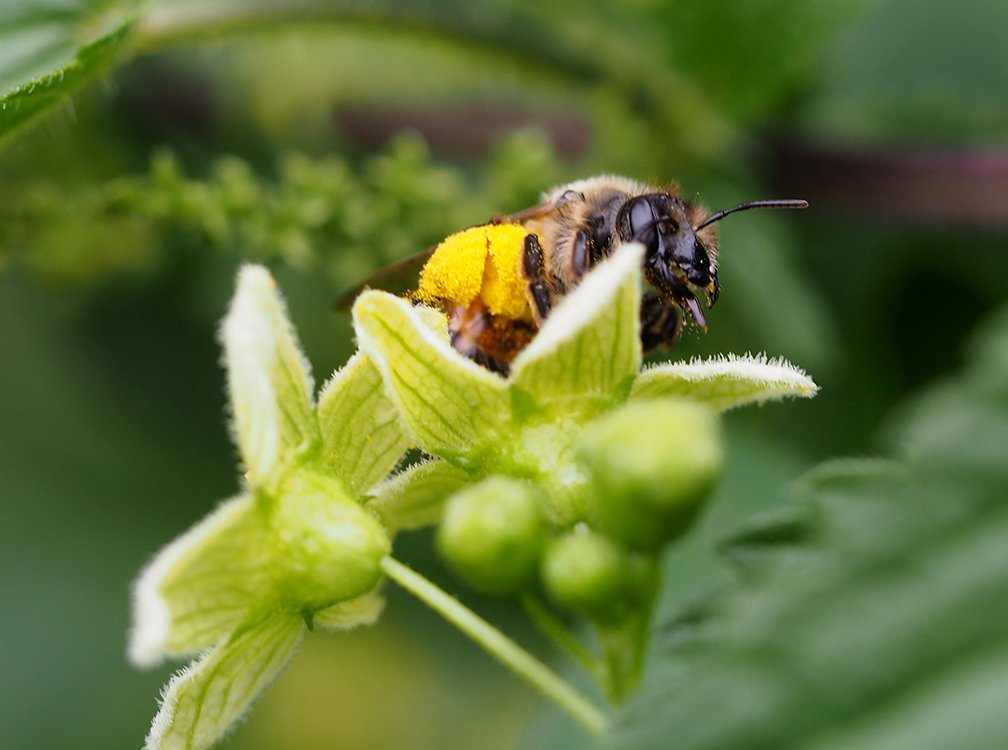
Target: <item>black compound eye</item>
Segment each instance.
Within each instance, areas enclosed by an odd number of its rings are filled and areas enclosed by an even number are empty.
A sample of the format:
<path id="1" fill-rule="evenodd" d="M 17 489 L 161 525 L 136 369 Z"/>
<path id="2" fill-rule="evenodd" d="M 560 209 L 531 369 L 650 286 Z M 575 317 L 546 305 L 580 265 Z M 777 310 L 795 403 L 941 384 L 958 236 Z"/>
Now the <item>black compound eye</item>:
<path id="1" fill-rule="evenodd" d="M 646 198 L 636 198 L 631 203 L 629 209 L 629 222 L 631 235 L 635 237 L 640 233 L 646 231 L 656 218 L 653 210 L 649 202 Z"/>
<path id="2" fill-rule="evenodd" d="M 660 225 L 665 222 L 656 221 L 653 207 L 646 197 L 641 197 L 633 200 L 629 205 L 627 211 L 627 220 L 630 232 L 630 239 L 645 244 L 649 258 L 656 256 L 662 244 Z"/>

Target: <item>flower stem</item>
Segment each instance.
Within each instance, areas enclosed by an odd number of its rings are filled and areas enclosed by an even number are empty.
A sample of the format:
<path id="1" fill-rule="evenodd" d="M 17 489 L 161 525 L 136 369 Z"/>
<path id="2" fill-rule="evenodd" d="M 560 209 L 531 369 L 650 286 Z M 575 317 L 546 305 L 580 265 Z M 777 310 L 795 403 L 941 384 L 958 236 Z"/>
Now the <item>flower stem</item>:
<path id="1" fill-rule="evenodd" d="M 584 727 L 594 734 L 602 734 L 608 722 L 600 710 L 542 663 L 493 626 L 423 576 L 391 557 L 386 555 L 380 563 L 387 576 L 440 614 L 504 665 L 566 711 Z"/>
<path id="2" fill-rule="evenodd" d="M 536 627 L 592 674 L 600 684 L 604 684 L 605 670 L 597 657 L 593 654 L 581 643 L 575 637 L 553 613 L 547 609 L 541 601 L 533 595 L 527 594 L 521 598 L 522 607 L 526 614 Z"/>

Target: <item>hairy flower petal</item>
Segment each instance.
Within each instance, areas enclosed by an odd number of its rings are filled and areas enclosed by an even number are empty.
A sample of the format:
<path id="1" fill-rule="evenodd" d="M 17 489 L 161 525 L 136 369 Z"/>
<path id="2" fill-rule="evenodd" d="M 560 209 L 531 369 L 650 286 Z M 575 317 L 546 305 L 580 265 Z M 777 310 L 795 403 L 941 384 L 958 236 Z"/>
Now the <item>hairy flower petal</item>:
<path id="1" fill-rule="evenodd" d="M 237 290 L 221 329 L 235 437 L 251 486 L 261 486 L 274 469 L 288 459 L 290 454 L 314 435 L 317 428 L 311 400 L 313 386 L 309 366 L 302 353 L 284 303 L 273 279 L 264 267 L 246 264 L 239 272 Z"/>
<path id="2" fill-rule="evenodd" d="M 408 446 L 409 439 L 395 406 L 387 397 L 381 375 L 372 362 L 365 355 L 357 354 L 332 376 L 321 391 L 317 409 L 322 445 L 323 461 L 356 492 L 364 492 L 384 478 L 395 465 Z"/>
<path id="3" fill-rule="evenodd" d="M 442 509 L 447 498 L 472 480 L 466 472 L 444 461 L 434 460 L 414 465 L 396 474 L 372 490 L 372 497 L 367 506 L 378 514 L 384 525 L 394 531 L 408 530 L 435 524 L 440 520 Z"/>
<path id="4" fill-rule="evenodd" d="M 417 312 L 409 302 L 384 292 L 371 290 L 359 295 L 353 309 L 354 324 L 360 349 L 371 358 L 381 372 L 389 393 L 418 444 L 427 451 L 441 456 L 466 456 L 477 443 L 492 442 L 499 427 L 510 417 L 510 404 L 504 379 L 465 358 L 451 347 L 444 332 L 434 331 L 430 325 L 430 317 Z"/>
<path id="5" fill-rule="evenodd" d="M 635 380 L 631 393 L 632 398 L 660 398 L 670 396 L 681 396 L 704 402 L 716 409 L 723 411 L 743 405 L 788 397 L 813 397 L 819 388 L 804 371 L 781 358 L 769 359 L 764 355 L 728 355 L 702 360 L 694 359 L 689 362 L 667 363 L 647 368 Z"/>
<path id="6" fill-rule="evenodd" d="M 594 268 L 573 291 L 561 300 L 532 341 L 513 362 L 511 382 L 540 401 L 566 397 L 609 396 L 636 374 L 641 362 L 641 348 L 639 336 L 640 271 L 643 249 L 637 242 L 620 247 L 609 259 Z"/>
<path id="7" fill-rule="evenodd" d="M 246 618 L 250 607 L 258 602 L 262 589 L 271 581 L 267 521 L 250 496 L 240 496 L 227 502 L 160 551 L 140 575 L 134 587 L 133 627 L 129 645 L 129 657 L 138 666 L 150 666 L 169 656 L 189 654 L 203 649 L 224 637 Z"/>
<path id="8" fill-rule="evenodd" d="M 202 750 L 217 742 L 243 714 L 253 701 L 275 678 L 288 662 L 302 639 L 305 624 L 299 616 L 287 613 L 271 615 L 240 628 L 227 640 L 214 648 L 172 677 L 164 692 L 159 712 L 155 717 L 145 745 L 145 750 Z"/>

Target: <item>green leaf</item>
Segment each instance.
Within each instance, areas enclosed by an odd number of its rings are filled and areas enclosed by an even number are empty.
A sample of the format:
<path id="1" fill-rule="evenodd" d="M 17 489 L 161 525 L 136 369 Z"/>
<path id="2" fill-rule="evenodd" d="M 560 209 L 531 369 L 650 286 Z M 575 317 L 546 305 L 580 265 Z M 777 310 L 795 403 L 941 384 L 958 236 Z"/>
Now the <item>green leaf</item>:
<path id="1" fill-rule="evenodd" d="M 237 289 L 221 330 L 235 435 L 250 485 L 259 487 L 277 479 L 277 470 L 290 461 L 298 451 L 308 448 L 317 437 L 317 424 L 311 403 L 312 382 L 309 364 L 302 353 L 283 300 L 270 273 L 263 266 L 245 265 L 239 273 Z"/>
<path id="2" fill-rule="evenodd" d="M 435 524 L 440 520 L 444 503 L 451 494 L 472 481 L 468 473 L 442 460 L 433 460 L 414 465 L 396 474 L 374 489 L 372 498 L 367 506 L 377 513 L 383 524 L 394 532 L 413 529 Z"/>
<path id="3" fill-rule="evenodd" d="M 268 520 L 250 496 L 242 496 L 228 501 L 162 550 L 141 574 L 134 588 L 134 622 L 129 648 L 130 659 L 137 665 L 149 666 L 168 656 L 178 656 L 196 652 L 218 641 L 246 619 L 251 607 L 256 606 L 272 576 L 270 554 Z"/>
<path id="4" fill-rule="evenodd" d="M 122 53 L 133 32 L 143 2 L 100 2 L 79 0 L 56 5 L 34 2 L 14 5 L 0 11 L 0 142 L 21 126 L 58 104 L 68 95 L 97 76 Z"/>
<path id="5" fill-rule="evenodd" d="M 799 125 L 821 142 L 845 144 L 858 143 L 888 143 L 898 148 L 908 143 L 939 143 L 963 148 L 1003 142 L 1006 107 L 1001 93 L 1008 87 L 1008 62 L 1003 54 L 1004 43 L 1003 30 L 1008 22 L 1008 5 L 982 0 L 927 6 L 908 0 L 890 0 L 880 3 L 832 43 L 830 52 L 817 72 L 816 83 L 798 109 Z"/>
<path id="6" fill-rule="evenodd" d="M 507 422 L 511 410 L 505 380 L 458 353 L 450 345 L 445 334 L 431 329 L 429 316 L 417 312 L 409 302 L 384 292 L 368 290 L 359 296 L 353 308 L 354 327 L 361 350 L 375 362 L 406 424 L 421 447 L 434 454 L 463 460 L 479 444 L 492 443 L 500 426 Z"/>
<path id="7" fill-rule="evenodd" d="M 743 356 L 730 355 L 702 360 L 694 359 L 689 362 L 667 363 L 647 368 L 635 379 L 630 397 L 647 399 L 680 396 L 702 401 L 722 412 L 742 405 L 789 397 L 803 397 L 810 398 L 816 394 L 818 387 L 806 373 L 782 359 L 768 359 L 764 356 Z"/>
<path id="8" fill-rule="evenodd" d="M 290 659 L 301 640 L 304 630 L 302 618 L 288 614 L 272 616 L 250 623 L 237 631 L 227 640 L 175 675 L 166 688 L 159 712 L 155 717 L 145 745 L 145 750 L 199 750 L 210 747 L 238 720 L 256 697 L 274 680 Z"/>
<path id="9" fill-rule="evenodd" d="M 633 243 L 619 248 L 611 257 L 592 270 L 575 290 L 561 300 L 532 341 L 514 360 L 511 381 L 513 385 L 543 400 L 600 396 L 609 398 L 636 374 L 641 362 L 641 347 L 639 338 L 640 268 L 644 249 L 639 244 Z"/>
<path id="10" fill-rule="evenodd" d="M 409 441 L 395 407 L 386 394 L 380 373 L 367 357 L 357 354 L 325 384 L 321 392 L 317 409 L 324 462 L 334 471 L 358 494 L 366 491 L 387 475 L 408 447 Z"/>
<path id="11" fill-rule="evenodd" d="M 690 76 L 695 85 L 721 110 L 736 116 L 750 116 L 776 101 L 789 84 L 804 76 L 842 26 L 869 4 L 871 0 L 821 0 L 812 4 L 801 0 L 750 0 L 740 3 L 729 0 L 676 0 L 662 3 L 655 17 L 667 40 L 663 50 L 677 69 Z"/>
<path id="12" fill-rule="evenodd" d="M 766 748 L 823 750 L 1005 747 L 1008 739 L 1003 709 L 1008 683 L 1008 467 L 1003 454 L 1008 434 L 1008 388 L 991 389 L 988 368 L 1008 343 L 1008 322 L 990 332 L 970 373 L 931 390 L 904 411 L 896 438 L 905 451 L 900 461 L 835 461 L 824 465 L 803 479 L 801 512 L 751 523 L 725 547 L 740 574 L 736 585 L 698 605 L 679 608 L 660 625 L 646 686 L 620 713 L 612 742 L 622 748 L 665 748 L 671 736 L 681 748 Z"/>

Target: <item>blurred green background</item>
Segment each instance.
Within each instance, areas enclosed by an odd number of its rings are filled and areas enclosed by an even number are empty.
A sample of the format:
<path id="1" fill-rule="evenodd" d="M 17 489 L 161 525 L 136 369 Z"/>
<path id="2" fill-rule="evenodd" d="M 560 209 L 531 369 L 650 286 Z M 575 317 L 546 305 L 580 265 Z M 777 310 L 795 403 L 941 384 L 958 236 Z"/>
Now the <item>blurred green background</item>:
<path id="1" fill-rule="evenodd" d="M 170 669 L 136 672 L 124 660 L 130 581 L 155 551 L 237 489 L 234 451 L 228 440 L 216 330 L 242 260 L 267 262 L 281 283 L 318 381 L 344 362 L 353 349 L 349 320 L 332 303 L 367 274 L 460 228 L 532 204 L 542 190 L 562 181 L 607 171 L 680 186 L 713 209 L 754 198 L 805 197 L 813 204 L 806 212 L 746 213 L 720 224 L 722 296 L 705 336 L 688 332 L 672 357 L 764 350 L 806 367 L 823 389 L 817 399 L 728 415 L 729 470 L 697 533 L 669 556 L 660 619 L 733 579 L 714 544 L 755 513 L 792 506 L 791 483 L 814 464 L 837 455 L 897 455 L 906 441 L 907 398 L 962 371 L 964 344 L 1008 299 L 1008 55 L 1008 4 L 969 0 L 948 7 L 902 0 L 707 0 L 634 0 L 600 3 L 464 2 L 298 3 L 155 2 L 128 25 L 132 4 L 78 0 L 0 3 L 0 139 L 0 592 L 0 748 L 139 747 Z M 421 606 L 392 590 L 387 613 L 375 629 L 307 640 L 303 654 L 223 746 L 234 749 L 583 747 L 586 740 L 487 657 Z M 539 653 L 550 653 L 510 604 L 470 596 L 442 570 L 422 532 L 397 540 L 398 553 Z M 1007 420 L 987 436 L 978 497 L 1008 498 L 1000 465 L 1008 465 Z M 120 34 L 41 92 L 10 94 L 17 86 L 73 59 L 78 47 L 111 29 Z M 985 382 L 1008 382 L 1007 359 L 984 354 L 970 372 Z M 1001 726 L 936 747 L 1003 747 L 1008 730 Z M 743 747 L 728 737 L 690 735 L 682 747 Z M 980 396 L 965 390 L 948 418 L 971 414 Z M 916 440 L 943 432 L 945 423 L 919 419 Z M 618 736 L 617 746 L 652 746 L 631 732 Z M 787 741 L 765 737 L 748 747 L 784 747 Z M 903 505 L 895 527 L 915 513 Z"/>

